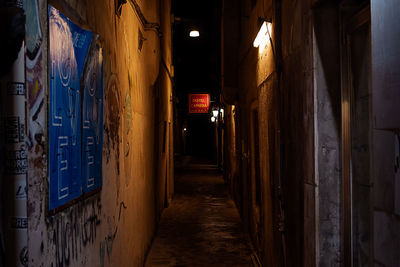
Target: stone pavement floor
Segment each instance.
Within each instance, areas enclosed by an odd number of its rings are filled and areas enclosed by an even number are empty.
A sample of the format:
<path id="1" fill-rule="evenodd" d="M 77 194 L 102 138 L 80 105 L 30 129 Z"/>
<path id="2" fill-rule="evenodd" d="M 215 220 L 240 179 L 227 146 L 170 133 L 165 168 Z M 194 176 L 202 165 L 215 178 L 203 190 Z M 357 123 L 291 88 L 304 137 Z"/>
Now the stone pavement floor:
<path id="1" fill-rule="evenodd" d="M 252 266 L 251 259 L 252 250 L 248 236 L 244 233 L 238 212 L 233 202 L 229 197 L 223 178 L 214 165 L 197 163 L 190 163 L 176 171 L 175 184 L 175 195 L 172 202 L 168 208 L 164 210 L 155 239 L 149 252 L 145 266 L 173 266 L 177 267 L 190 266 Z"/>

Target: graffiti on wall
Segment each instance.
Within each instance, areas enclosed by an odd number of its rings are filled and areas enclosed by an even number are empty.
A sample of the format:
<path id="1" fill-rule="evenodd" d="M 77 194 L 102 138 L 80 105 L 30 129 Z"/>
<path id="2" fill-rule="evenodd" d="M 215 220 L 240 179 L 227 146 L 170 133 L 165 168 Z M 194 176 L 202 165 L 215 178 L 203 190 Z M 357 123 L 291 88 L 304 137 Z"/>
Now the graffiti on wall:
<path id="1" fill-rule="evenodd" d="M 113 220 L 109 216 L 105 223 L 102 220 L 103 216 L 102 211 L 101 198 L 97 197 L 93 199 L 90 199 L 84 203 L 72 208 L 64 214 L 59 214 L 53 219 L 49 225 L 48 245 L 48 252 L 42 241 L 41 248 L 41 254 L 51 252 L 53 256 L 50 262 L 50 266 L 57 267 L 63 267 L 73 265 L 73 263 L 84 263 L 87 254 L 84 250 L 90 246 L 92 247 L 96 244 L 100 244 L 100 258 L 101 266 L 104 266 L 105 255 L 110 259 L 112 252 L 114 242 L 117 236 L 121 219 L 123 215 L 123 211 L 128 208 L 122 200 L 116 208 L 116 215 L 112 216 Z M 104 223 L 108 225 L 107 227 L 109 230 L 104 237 L 101 237 L 99 227 Z"/>
<path id="2" fill-rule="evenodd" d="M 44 96 L 44 87 L 42 63 L 42 32 L 40 24 L 37 0 L 26 0 L 25 6 L 26 20 L 30 22 L 26 26 L 26 83 L 28 95 L 29 114 L 30 114 L 29 120 L 28 139 L 29 148 L 31 149 L 38 145 L 43 145 L 43 138 L 45 123 Z M 40 150 L 37 147 L 36 150 Z"/>
<path id="3" fill-rule="evenodd" d="M 121 116 L 120 114 L 121 100 L 120 92 L 119 83 L 118 77 L 114 74 L 112 74 L 108 82 L 107 90 L 105 94 L 105 101 L 106 105 L 104 117 L 104 121 L 105 147 L 106 159 L 107 163 L 109 162 L 112 149 L 115 151 L 115 159 L 117 163 L 117 171 L 119 175 L 119 147 L 120 137 L 119 132 Z"/>
<path id="4" fill-rule="evenodd" d="M 25 73 L 27 105 L 27 115 L 26 119 L 28 128 L 26 129 L 27 133 L 25 139 L 28 155 L 28 180 L 20 183 L 16 184 L 14 193 L 17 200 L 27 199 L 27 210 L 29 221 L 29 231 L 38 227 L 40 221 L 41 215 L 34 212 L 43 204 L 40 200 L 44 198 L 38 193 L 43 189 L 41 188 L 46 172 L 46 158 L 42 156 L 45 152 L 44 140 L 46 128 L 45 91 L 45 71 L 43 63 L 46 61 L 46 55 L 43 51 L 43 37 L 39 12 L 39 0 L 24 0 L 24 4 L 26 20 L 25 50 Z M 19 254 L 19 258 L 22 265 L 29 266 L 29 257 L 28 246 L 21 250 Z M 30 188 L 29 199 L 27 197 L 27 188 Z"/>
<path id="5" fill-rule="evenodd" d="M 102 208 L 101 203 L 101 199 L 97 197 L 75 207 L 65 214 L 61 214 L 54 219 L 49 227 L 49 238 L 48 243 L 50 251 L 53 251 L 53 257 L 51 265 L 56 267 L 69 266 L 74 261 L 82 260 L 81 256 L 84 248 L 95 243 L 98 233 L 98 228 L 101 224 L 101 214 Z M 44 254 L 44 246 L 42 243 L 41 248 Z"/>
<path id="6" fill-rule="evenodd" d="M 107 235 L 101 243 L 100 248 L 100 258 L 101 266 L 104 266 L 105 253 L 106 251 L 109 260 L 112 253 L 113 244 L 118 232 L 119 224 L 120 222 L 123 209 L 127 209 L 127 207 L 123 201 L 121 201 L 119 205 L 119 207 L 118 218 L 116 222 L 114 222 L 114 230 L 108 233 Z M 115 221 L 115 216 L 114 219 Z"/>
<path id="7" fill-rule="evenodd" d="M 126 135 L 128 135 L 130 131 L 132 118 L 132 107 L 131 98 L 129 90 L 128 90 L 126 94 L 125 101 L 125 119 Z M 129 155 L 130 149 L 130 145 L 129 141 L 127 141 L 125 147 L 125 155 L 126 157 Z"/>
<path id="8" fill-rule="evenodd" d="M 28 204 L 28 211 L 30 215 L 29 228 L 33 233 L 42 232 L 41 242 L 31 252 L 31 261 L 36 260 L 36 256 L 40 256 L 42 262 L 36 265 L 41 266 L 50 266 L 55 267 L 81 265 L 87 260 L 87 255 L 94 252 L 94 257 L 100 256 L 100 262 L 104 263 L 104 258 L 111 255 L 113 246 L 120 232 L 119 224 L 127 207 L 123 201 L 118 201 L 113 214 L 102 214 L 102 200 L 98 195 L 81 202 L 52 217 L 46 217 L 42 209 L 45 205 L 46 192 L 47 160 L 50 155 L 46 155 L 47 107 L 46 87 L 47 83 L 47 48 L 46 31 L 42 31 L 39 13 L 48 9 L 43 9 L 44 5 L 37 0 L 25 0 L 26 4 L 27 27 L 26 32 L 26 84 L 28 100 L 29 117 L 27 117 L 29 129 L 26 138 L 29 154 L 29 169 L 32 179 L 29 180 L 30 200 Z M 119 154 L 121 107 L 122 101 L 118 79 L 116 75 L 112 75 L 107 83 L 106 103 L 108 112 L 107 121 L 104 125 L 105 139 L 105 155 L 112 153 L 116 160 L 119 174 Z M 86 113 L 82 113 L 82 121 L 86 115 L 94 122 L 93 143 L 102 143 L 100 136 L 103 126 L 99 119 L 99 97 L 92 91 L 100 76 L 91 75 L 90 66 L 86 70 L 88 79 L 80 82 L 80 89 L 84 84 L 90 95 L 88 102 L 92 109 L 88 109 Z M 63 59 L 61 80 L 65 83 L 76 74 L 70 72 L 73 62 Z M 15 187 L 15 194 L 17 199 L 26 198 L 26 186 L 22 184 Z M 68 97 L 67 105 L 71 107 L 69 119 L 74 114 L 73 110 L 75 106 L 72 92 Z M 28 252 L 26 248 L 20 252 L 20 260 L 28 263 Z M 36 245 L 34 240 L 30 240 L 30 246 Z M 130 105 L 130 97 L 126 104 Z M 130 117 L 130 107 L 127 113 Z M 132 125 L 126 125 L 129 130 Z"/>
<path id="9" fill-rule="evenodd" d="M 126 130 L 126 134 L 129 134 L 131 128 L 132 114 L 132 106 L 130 92 L 130 88 L 132 88 L 132 83 L 130 75 L 128 77 L 129 86 L 129 90 L 128 88 L 125 99 L 125 112 Z"/>

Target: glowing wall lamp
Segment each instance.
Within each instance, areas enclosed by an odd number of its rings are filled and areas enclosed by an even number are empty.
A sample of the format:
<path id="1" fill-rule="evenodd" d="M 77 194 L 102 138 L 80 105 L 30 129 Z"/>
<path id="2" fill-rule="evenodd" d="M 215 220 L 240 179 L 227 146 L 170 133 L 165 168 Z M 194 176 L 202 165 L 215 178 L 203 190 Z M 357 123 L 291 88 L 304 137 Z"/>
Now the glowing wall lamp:
<path id="1" fill-rule="evenodd" d="M 199 37 L 200 35 L 199 31 L 195 30 L 191 30 L 189 34 L 190 37 L 193 38 Z"/>
<path id="2" fill-rule="evenodd" d="M 270 34 L 272 26 L 271 27 L 271 22 L 270 22 L 263 20 L 263 22 L 257 35 L 253 43 L 254 48 L 255 47 L 260 47 L 258 48 L 263 49 L 267 44 L 269 38 L 271 38 Z"/>

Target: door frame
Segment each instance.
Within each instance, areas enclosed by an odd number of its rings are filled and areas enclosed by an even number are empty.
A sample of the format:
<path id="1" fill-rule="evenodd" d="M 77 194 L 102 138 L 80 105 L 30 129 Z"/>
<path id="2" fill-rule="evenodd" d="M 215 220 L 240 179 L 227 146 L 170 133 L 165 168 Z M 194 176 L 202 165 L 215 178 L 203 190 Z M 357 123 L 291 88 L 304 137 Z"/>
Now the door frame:
<path id="1" fill-rule="evenodd" d="M 353 223 L 352 219 L 353 215 L 352 204 L 352 175 L 351 162 L 352 158 L 351 127 L 352 101 L 353 103 L 351 64 L 350 39 L 351 34 L 360 27 L 371 21 L 370 5 L 368 4 L 360 8 L 356 6 L 357 12 L 351 11 L 355 8 L 346 9 L 342 8 L 341 29 L 341 37 L 342 41 L 341 50 L 341 96 L 342 126 L 341 136 L 342 156 L 342 229 L 343 259 L 344 266 L 353 266 Z"/>

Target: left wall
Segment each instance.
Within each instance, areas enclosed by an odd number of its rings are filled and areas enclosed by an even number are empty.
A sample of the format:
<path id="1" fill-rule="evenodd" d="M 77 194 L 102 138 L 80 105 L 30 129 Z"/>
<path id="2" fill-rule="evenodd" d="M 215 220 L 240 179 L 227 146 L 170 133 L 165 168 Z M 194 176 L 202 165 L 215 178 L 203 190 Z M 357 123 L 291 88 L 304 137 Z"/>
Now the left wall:
<path id="1" fill-rule="evenodd" d="M 165 192 L 156 189 L 156 184 L 161 184 L 160 179 L 167 179 L 172 184 L 172 171 L 165 177 L 157 178 L 155 171 L 160 163 L 156 161 L 155 148 L 159 139 L 154 120 L 159 111 L 155 105 L 156 102 L 155 83 L 159 91 L 168 91 L 164 95 L 169 96 L 156 101 L 163 101 L 165 106 L 171 105 L 169 100 L 172 93 L 172 77 L 164 75 L 160 82 L 161 53 L 169 52 L 163 64 L 171 69 L 171 60 L 170 52 L 171 32 L 166 30 L 161 41 L 159 37 L 160 24 L 166 29 L 170 28 L 169 20 L 160 21 L 160 16 L 169 17 L 170 5 L 163 3 L 162 9 L 158 0 L 136 1 L 132 0 L 123 5 L 120 18 L 115 13 L 115 0 L 54 0 L 49 3 L 77 24 L 98 34 L 103 50 L 103 88 L 104 92 L 103 159 L 102 169 L 103 185 L 99 192 L 52 215 L 48 213 L 49 186 L 48 169 L 48 97 L 49 93 L 48 80 L 48 2 L 42 0 L 26 0 L 27 34 L 26 76 L 28 96 L 28 189 L 28 230 L 29 266 L 142 266 L 154 232 L 158 217 L 156 211 L 162 210 L 155 201 Z M 139 39 L 141 35 L 145 38 L 141 51 L 139 47 Z M 165 120 L 172 120 L 172 111 Z M 153 22 L 151 29 L 146 22 Z M 166 142 L 173 142 L 170 137 Z"/>

